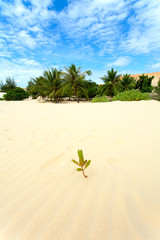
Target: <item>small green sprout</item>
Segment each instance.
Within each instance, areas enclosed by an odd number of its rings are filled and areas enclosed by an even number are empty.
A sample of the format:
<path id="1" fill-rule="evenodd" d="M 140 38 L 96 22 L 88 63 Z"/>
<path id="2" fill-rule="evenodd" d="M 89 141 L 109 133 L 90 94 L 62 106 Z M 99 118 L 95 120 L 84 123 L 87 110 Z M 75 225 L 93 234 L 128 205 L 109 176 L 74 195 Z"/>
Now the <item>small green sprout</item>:
<path id="1" fill-rule="evenodd" d="M 84 170 L 90 165 L 91 161 L 92 160 L 84 160 L 83 153 L 83 151 L 82 150 L 78 150 L 79 162 L 76 161 L 72 159 L 72 162 L 78 165 L 80 168 L 75 169 L 78 171 L 82 171 L 83 175 L 83 176 L 87 178 L 88 177 L 84 174 Z"/>

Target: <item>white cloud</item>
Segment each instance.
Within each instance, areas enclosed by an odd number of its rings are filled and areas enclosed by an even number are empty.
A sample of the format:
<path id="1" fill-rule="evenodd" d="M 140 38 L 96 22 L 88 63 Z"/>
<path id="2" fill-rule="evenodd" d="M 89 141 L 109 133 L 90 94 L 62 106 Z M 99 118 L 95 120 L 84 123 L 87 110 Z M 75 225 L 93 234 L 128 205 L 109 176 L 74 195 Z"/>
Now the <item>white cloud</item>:
<path id="1" fill-rule="evenodd" d="M 68 38 L 72 40 L 75 45 L 80 45 L 85 42 L 91 46 L 93 45 L 97 47 L 96 54 L 101 56 L 116 51 L 120 51 L 122 50 L 126 52 L 130 51 L 138 54 L 150 52 L 159 48 L 160 30 L 160 1 L 156 0 L 152 1 L 148 0 L 140 0 L 136 1 L 124 0 L 95 0 L 91 1 L 87 0 L 70 0 L 67 7 L 59 13 L 54 10 L 54 1 L 50 0 L 16 0 L 9 2 L 1 1 L 1 12 L 12 24 L 12 33 L 8 39 L 10 41 L 16 46 L 17 44 L 33 49 L 38 46 L 57 42 L 60 40 L 58 31 L 65 33 Z M 50 22 L 58 24 L 58 30 L 51 34 L 51 29 L 48 27 Z M 124 28 L 123 21 L 125 21 L 125 28 L 127 25 L 127 32 Z M 4 29 L 3 34 L 9 35 L 9 31 L 8 34 Z M 29 7 L 26 7 L 25 2 L 29 3 Z M 22 41 L 20 40 L 20 36 L 22 37 Z"/>
<path id="2" fill-rule="evenodd" d="M 9 69 L 3 64 L 6 74 L 11 73 L 26 75 L 28 79 L 27 69 L 34 72 L 38 71 L 43 68 L 33 57 L 39 54 L 41 58 L 48 58 L 47 64 L 50 65 L 50 58 L 54 64 L 62 65 L 60 64 L 68 65 L 73 62 L 78 63 L 87 62 L 91 64 L 99 57 L 102 62 L 99 66 L 106 62 L 107 57 L 111 60 L 107 66 L 125 67 L 130 63 L 131 59 L 129 53 L 133 55 L 156 52 L 160 52 L 160 0 L 93 0 L 68 0 L 68 6 L 59 13 L 54 10 L 54 0 L 14 0 L 10 1 L 0 0 L 0 15 L 3 20 L 0 24 L 0 57 L 7 58 L 15 57 L 17 62 L 13 61 L 9 63 Z M 158 58 L 152 66 L 153 69 L 159 69 L 159 60 Z M 103 76 L 100 71 L 95 71 L 95 78 Z M 24 3 L 29 4 L 27 8 Z M 14 56 L 18 55 L 19 60 Z M 114 56 L 119 56 L 116 60 Z M 24 66 L 24 72 L 21 71 Z"/>
<path id="3" fill-rule="evenodd" d="M 5 82 L 6 77 L 10 76 L 15 78 L 15 81 L 19 83 L 18 85 L 23 87 L 27 85 L 28 81 L 32 78 L 40 76 L 43 72 L 43 66 L 35 60 L 33 59 L 17 59 L 12 61 L 6 60 L 2 60 L 0 66 L 0 80 L 4 82 Z"/>
<path id="4" fill-rule="evenodd" d="M 109 39 L 115 40 L 120 33 L 119 25 L 119 21 L 124 20 L 127 15 L 127 1 L 120 0 L 103 0 L 99 1 L 97 0 L 91 1 L 83 0 L 81 1 L 71 1 L 68 7 L 63 11 L 62 11 L 58 17 L 61 25 L 63 29 L 70 38 L 81 40 L 85 39 L 98 44 L 103 44 L 104 48 L 107 44 L 108 48 L 110 43 Z"/>
<path id="5" fill-rule="evenodd" d="M 159 69 L 160 72 L 160 62 L 158 63 L 154 64 L 150 67 L 154 69 Z"/>
<path id="6" fill-rule="evenodd" d="M 41 25 L 46 23 L 43 21 L 46 21 L 52 18 L 57 15 L 56 14 L 55 11 L 51 10 L 48 10 L 48 7 L 52 6 L 52 1 L 50 0 L 33 0 L 27 1 L 30 3 L 30 7 L 26 7 L 22 0 L 15 0 L 15 1 L 8 3 L 10 2 L 1 1 L 2 9 L 2 14 L 7 17 L 11 18 L 17 25 L 17 26 L 21 26 L 26 27 L 31 26 L 34 24 Z"/>
<path id="7" fill-rule="evenodd" d="M 18 32 L 18 38 L 17 38 L 20 43 L 21 41 L 21 44 L 26 46 L 32 49 L 35 48 L 36 44 L 36 39 L 31 37 L 27 32 L 23 30 L 23 31 Z"/>
<path id="8" fill-rule="evenodd" d="M 41 66 L 40 63 L 33 59 L 29 59 L 23 58 L 21 59 L 17 59 L 16 62 L 18 64 L 22 64 L 23 65 L 32 67 L 33 66 L 40 67 Z"/>
<path id="9" fill-rule="evenodd" d="M 135 2 L 135 4 L 133 4 L 132 8 L 134 12 L 134 16 L 133 16 L 129 19 L 130 29 L 128 33 L 127 37 L 125 37 L 121 43 L 121 47 L 125 49 L 127 51 L 134 51 L 134 53 L 148 53 L 160 48 L 160 1 L 158 0 L 151 1 L 149 0 L 140 0 Z"/>
<path id="10" fill-rule="evenodd" d="M 4 1 L 0 0 L 0 12 L 2 19 L 5 19 L 5 21 L 1 21 L 0 25 L 0 35 L 5 41 L 5 45 L 9 48 L 20 53 L 24 52 L 26 48 L 34 49 L 40 46 L 45 45 L 50 46 L 48 45 L 54 46 L 58 38 L 58 34 L 56 33 L 52 34 L 52 37 L 48 36 L 49 35 L 48 26 L 51 20 L 53 21 L 56 17 L 56 12 L 53 10 L 49 10 L 49 7 L 53 5 L 51 0 L 32 0 L 28 1 L 16 0 L 9 2 Z M 23 2 L 26 2 L 30 4 L 28 8 Z"/>
<path id="11" fill-rule="evenodd" d="M 69 2 L 68 7 L 58 15 L 59 21 L 63 29 L 69 38 L 76 39 L 76 43 L 79 44 L 85 40 L 90 42 L 90 44 L 95 44 L 100 49 L 99 54 L 102 55 L 112 51 L 112 52 L 117 51 L 133 52 L 135 54 L 139 54 L 148 53 L 160 48 L 160 13 L 160 1 L 156 0 L 152 1 L 148 0 L 128 1 L 130 0 L 95 0 L 91 1 L 87 0 L 75 1 L 73 0 Z"/>
<path id="12" fill-rule="evenodd" d="M 118 67 L 122 67 L 127 66 L 130 62 L 130 58 L 126 56 L 124 57 L 120 57 L 115 60 L 115 61 L 108 64 L 106 65 L 109 67 L 115 66 Z"/>

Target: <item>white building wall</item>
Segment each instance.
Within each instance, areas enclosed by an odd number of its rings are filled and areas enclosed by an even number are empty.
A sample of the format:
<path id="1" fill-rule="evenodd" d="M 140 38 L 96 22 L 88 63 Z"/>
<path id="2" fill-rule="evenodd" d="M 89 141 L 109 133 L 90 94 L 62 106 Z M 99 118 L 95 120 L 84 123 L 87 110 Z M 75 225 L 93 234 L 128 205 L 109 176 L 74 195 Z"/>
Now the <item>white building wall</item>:
<path id="1" fill-rule="evenodd" d="M 6 92 L 0 92 L 0 98 L 2 98 L 5 93 Z"/>

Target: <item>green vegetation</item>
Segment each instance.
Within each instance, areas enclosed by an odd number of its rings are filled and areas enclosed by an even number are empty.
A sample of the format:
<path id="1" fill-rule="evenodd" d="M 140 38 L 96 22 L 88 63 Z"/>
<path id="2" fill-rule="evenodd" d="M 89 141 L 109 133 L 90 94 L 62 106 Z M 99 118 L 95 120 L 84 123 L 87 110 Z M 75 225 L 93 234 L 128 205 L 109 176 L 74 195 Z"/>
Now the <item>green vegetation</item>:
<path id="1" fill-rule="evenodd" d="M 64 83 L 62 86 L 63 90 L 63 93 L 66 93 L 70 95 L 68 96 L 73 96 L 73 94 L 76 98 L 77 103 L 79 103 L 79 95 L 83 93 L 88 100 L 88 93 L 84 83 L 85 76 L 87 75 L 91 75 L 91 71 L 89 71 L 81 72 L 80 67 L 76 68 L 76 67 L 73 63 L 71 66 L 67 68 L 65 67 L 66 72 L 63 73 L 63 77 Z"/>
<path id="2" fill-rule="evenodd" d="M 152 92 L 153 88 L 151 84 L 153 79 L 154 79 L 154 76 L 150 77 L 147 76 L 147 75 L 141 74 L 143 75 L 139 76 L 139 78 L 136 84 L 136 89 L 140 90 L 142 92 Z"/>
<path id="3" fill-rule="evenodd" d="M 120 96 L 126 100 L 134 99 L 145 98 L 149 97 L 137 95 L 139 93 L 129 90 L 137 90 L 142 93 L 150 93 L 150 96 L 154 99 L 160 99 L 160 81 L 158 82 L 159 86 L 153 88 L 151 84 L 154 77 L 149 77 L 143 74 L 136 80 L 128 74 L 123 75 L 123 76 L 113 69 L 107 71 L 107 74 L 100 78 L 104 83 L 99 85 L 91 80 L 86 80 L 86 76 L 91 75 L 91 71 L 86 71 L 82 72 L 80 67 L 76 67 L 77 66 L 74 64 L 68 67 L 64 67 L 64 71 L 60 70 L 56 68 L 47 69 L 41 76 L 33 78 L 28 82 L 27 93 L 35 100 L 39 95 L 45 100 L 54 102 L 58 103 L 64 100 L 76 100 L 78 104 L 80 100 L 90 100 L 93 102 L 106 102 L 111 101 L 114 96 L 114 100 L 115 99 Z M 0 83 L 0 91 L 8 92 L 9 91 L 17 88 L 14 78 L 8 77 L 5 84 Z M 11 91 L 6 98 L 18 100 Z M 124 92 L 128 90 L 128 94 L 132 94 L 130 97 Z M 122 91 L 125 94 L 119 95 Z"/>
<path id="4" fill-rule="evenodd" d="M 126 91 L 129 90 L 134 89 L 136 85 L 136 80 L 134 78 L 127 74 L 124 74 L 119 83 L 119 88 L 120 92 Z"/>
<path id="5" fill-rule="evenodd" d="M 38 78 L 33 78 L 32 80 L 28 82 L 28 85 L 26 89 L 30 96 L 34 99 L 35 99 L 39 96 L 40 92 L 40 91 L 37 86 L 38 84 Z"/>
<path id="6" fill-rule="evenodd" d="M 0 101 L 3 101 L 4 99 L 5 98 L 0 98 Z"/>
<path id="7" fill-rule="evenodd" d="M 4 95 L 4 99 L 8 101 L 15 100 L 22 100 L 28 98 L 29 94 L 23 89 L 19 87 L 16 88 L 9 91 L 5 94 Z"/>
<path id="8" fill-rule="evenodd" d="M 108 73 L 108 74 L 101 78 L 104 82 L 104 85 L 101 86 L 102 90 L 101 94 L 104 95 L 106 95 L 112 97 L 117 94 L 118 90 L 118 87 L 120 80 L 121 75 L 120 74 L 118 75 L 116 70 L 115 72 L 113 68 L 112 67 L 111 71 L 106 72 Z"/>
<path id="9" fill-rule="evenodd" d="M 148 99 L 148 95 L 142 95 L 139 93 L 151 92 L 153 88 L 151 84 L 153 77 L 143 76 L 145 75 L 140 76 L 137 83 L 135 79 L 128 74 L 122 76 L 116 71 L 113 68 L 107 72 L 107 74 L 100 78 L 103 80 L 104 84 L 99 85 L 94 82 L 90 80 L 85 80 L 86 75 L 91 75 L 91 71 L 82 72 L 80 67 L 77 68 L 73 63 L 71 66 L 67 68 L 65 66 L 65 72 L 59 71 L 56 69 L 46 70 L 43 75 L 28 82 L 27 90 L 33 98 L 40 96 L 49 98 L 55 102 L 60 102 L 64 97 L 68 97 L 69 99 L 73 98 L 78 102 L 83 98 L 87 99 L 87 100 L 91 99 L 92 102 L 109 102 L 108 96 L 111 99 L 118 94 L 118 96 L 121 92 L 128 91 L 127 93 L 132 95 L 130 96 L 126 95 L 125 97 L 126 93 L 120 95 L 126 101 L 131 99 L 135 100 Z M 135 89 L 139 90 L 139 92 L 131 91 Z"/>
<path id="10" fill-rule="evenodd" d="M 52 100 L 53 98 L 55 102 L 58 102 L 60 97 L 60 95 L 59 91 L 61 87 L 62 79 L 61 80 L 62 72 L 58 70 L 55 68 L 51 68 L 50 70 L 44 71 L 43 76 L 42 76 L 35 78 L 34 78 L 28 83 L 27 90 L 32 97 L 34 98 L 39 96 L 46 97 L 50 98 Z"/>
<path id="11" fill-rule="evenodd" d="M 154 87 L 154 93 L 152 95 L 152 99 L 159 101 L 160 101 L 160 80 L 159 78 L 158 85 L 159 86 Z"/>
<path id="12" fill-rule="evenodd" d="M 157 96 L 155 100 L 156 100 L 160 101 L 160 88 L 159 86 L 156 90 Z"/>
<path id="13" fill-rule="evenodd" d="M 73 63 L 70 67 L 66 68 L 65 67 L 66 72 L 62 72 L 61 70 L 57 70 L 56 68 L 51 68 L 51 70 L 48 69 L 48 70 L 44 72 L 43 76 L 38 77 L 33 79 L 28 83 L 27 90 L 32 97 L 34 98 L 39 96 L 46 97 L 54 101 L 55 102 L 60 102 L 63 97 L 69 97 L 69 98 L 74 96 L 79 103 L 80 97 L 81 97 L 85 96 L 88 100 L 88 93 L 87 84 L 91 86 L 92 84 L 92 87 L 94 83 L 85 81 L 85 76 L 91 74 L 91 71 L 89 71 L 81 72 L 80 67 L 77 68 Z M 93 86 L 92 88 L 92 92 L 91 90 L 90 95 L 94 94 L 93 93 Z"/>
<path id="14" fill-rule="evenodd" d="M 15 82 L 14 78 L 8 77 L 6 78 L 6 82 L 4 85 L 1 81 L 0 86 L 0 90 L 3 92 L 8 92 L 8 91 L 16 88 L 17 87 Z"/>
<path id="15" fill-rule="evenodd" d="M 79 162 L 76 161 L 72 159 L 72 162 L 79 166 L 80 167 L 75 170 L 80 171 L 82 171 L 84 177 L 88 177 L 84 174 L 84 170 L 90 165 L 91 161 L 92 160 L 84 160 L 83 151 L 82 150 L 78 150 Z"/>
<path id="16" fill-rule="evenodd" d="M 91 80 L 83 80 L 83 83 L 84 87 L 87 91 L 87 92 L 89 99 L 91 99 L 95 97 L 98 93 L 98 84 L 94 82 Z M 86 97 L 85 94 L 81 93 L 80 96 L 81 97 L 85 98 Z"/>
<path id="17" fill-rule="evenodd" d="M 91 101 L 92 103 L 101 102 L 110 102 L 110 100 L 105 96 L 98 96 L 94 97 Z"/>
<path id="18" fill-rule="evenodd" d="M 122 92 L 113 97 L 112 101 L 118 101 L 116 100 L 123 101 L 134 101 L 145 100 L 149 100 L 151 99 L 148 93 L 143 93 L 137 90 L 132 89 L 132 90 Z"/>
<path id="19" fill-rule="evenodd" d="M 101 96 L 105 94 L 102 94 L 103 90 L 103 85 L 105 84 L 100 84 L 99 86 L 98 84 L 98 89 L 97 96 Z"/>

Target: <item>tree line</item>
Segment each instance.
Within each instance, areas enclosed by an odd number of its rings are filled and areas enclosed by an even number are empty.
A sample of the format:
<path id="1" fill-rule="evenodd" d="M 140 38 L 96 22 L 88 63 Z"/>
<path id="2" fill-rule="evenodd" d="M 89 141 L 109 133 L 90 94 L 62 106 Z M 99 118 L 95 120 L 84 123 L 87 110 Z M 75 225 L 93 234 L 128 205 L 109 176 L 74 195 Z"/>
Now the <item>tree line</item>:
<path id="1" fill-rule="evenodd" d="M 73 63 L 71 66 L 67 68 L 65 66 L 65 72 L 62 72 L 62 70 L 58 70 L 55 68 L 51 68 L 44 72 L 42 76 L 33 79 L 28 83 L 27 90 L 33 97 L 37 97 L 39 95 L 43 97 L 47 97 L 56 102 L 58 102 L 65 97 L 69 98 L 74 97 L 78 103 L 81 98 L 91 99 L 96 96 L 101 96 L 105 95 L 111 98 L 120 92 L 133 89 L 138 89 L 143 92 L 151 92 L 153 88 L 151 84 L 153 77 L 149 77 L 142 74 L 137 81 L 132 77 L 128 74 L 123 75 L 123 76 L 113 69 L 107 71 L 107 75 L 105 75 L 100 79 L 105 83 L 100 85 L 99 85 L 91 80 L 85 80 L 86 76 L 90 76 L 92 73 L 89 71 L 82 72 L 80 67 L 77 68 Z"/>
<path id="2" fill-rule="evenodd" d="M 100 78 L 104 83 L 99 85 L 97 83 L 91 80 L 86 80 L 86 76 L 89 76 L 93 73 L 89 70 L 84 72 L 81 71 L 81 67 L 77 67 L 73 63 L 69 68 L 65 67 L 65 71 L 59 70 L 56 68 L 52 68 L 45 71 L 41 76 L 31 79 L 28 83 L 26 90 L 32 98 L 36 98 L 39 96 L 50 99 L 52 101 L 56 102 L 61 102 L 66 97 L 69 99 L 74 98 L 78 102 L 83 98 L 88 100 L 93 98 L 96 96 L 101 96 L 105 95 L 111 98 L 121 92 L 126 91 L 133 89 L 137 89 L 142 92 L 152 92 L 153 88 L 151 84 L 154 77 L 150 77 L 143 75 L 139 76 L 139 79 L 137 80 L 128 74 L 123 75 L 123 76 L 113 69 L 107 71 L 107 74 Z M 14 79 L 8 78 L 7 77 L 5 85 L 1 81 L 0 87 L 1 91 L 7 92 L 8 90 L 12 90 L 17 87 L 15 83 Z"/>

